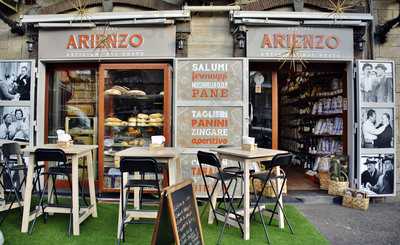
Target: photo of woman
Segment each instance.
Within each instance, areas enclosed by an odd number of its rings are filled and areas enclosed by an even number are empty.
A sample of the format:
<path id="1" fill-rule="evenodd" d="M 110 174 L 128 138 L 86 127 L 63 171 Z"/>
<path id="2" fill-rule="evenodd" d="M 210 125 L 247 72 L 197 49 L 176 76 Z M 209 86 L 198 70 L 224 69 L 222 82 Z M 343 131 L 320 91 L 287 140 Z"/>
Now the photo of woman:
<path id="1" fill-rule="evenodd" d="M 0 139 L 20 141 L 29 142 L 30 138 L 30 122 L 29 107 L 0 107 L 1 122 L 0 125 Z"/>

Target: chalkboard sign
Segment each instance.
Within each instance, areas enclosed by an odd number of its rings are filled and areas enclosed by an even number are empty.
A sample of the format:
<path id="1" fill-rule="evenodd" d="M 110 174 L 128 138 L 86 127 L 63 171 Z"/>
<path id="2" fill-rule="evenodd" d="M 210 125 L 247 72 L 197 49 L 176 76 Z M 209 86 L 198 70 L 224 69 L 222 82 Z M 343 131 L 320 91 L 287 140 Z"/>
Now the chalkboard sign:
<path id="1" fill-rule="evenodd" d="M 165 189 L 164 189 L 161 200 L 159 213 L 158 214 L 155 228 L 153 234 L 152 243 L 153 245 L 166 244 L 189 245 L 203 245 L 204 243 L 198 209 L 196 199 L 194 195 L 193 188 L 191 179 Z"/>

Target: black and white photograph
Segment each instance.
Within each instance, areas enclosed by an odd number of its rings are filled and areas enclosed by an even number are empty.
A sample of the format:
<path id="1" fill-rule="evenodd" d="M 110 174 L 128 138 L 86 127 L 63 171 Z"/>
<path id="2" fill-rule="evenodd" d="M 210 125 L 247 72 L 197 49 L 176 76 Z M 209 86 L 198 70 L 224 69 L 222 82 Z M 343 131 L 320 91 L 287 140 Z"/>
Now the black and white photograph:
<path id="1" fill-rule="evenodd" d="M 393 70 L 393 62 L 374 62 L 360 61 L 358 69 L 360 89 L 361 95 L 360 100 L 365 103 L 393 103 L 393 83 L 394 79 Z"/>
<path id="2" fill-rule="evenodd" d="M 393 109 L 389 108 L 361 108 L 361 148 L 394 148 L 394 114 Z"/>
<path id="3" fill-rule="evenodd" d="M 30 138 L 30 107 L 12 107 L 4 106 L 0 108 L 0 139 L 20 141 L 25 142 L 29 142 Z"/>
<path id="4" fill-rule="evenodd" d="M 395 190 L 394 187 L 395 174 L 394 171 L 394 163 L 395 163 L 393 154 L 377 154 L 375 155 L 361 156 L 361 160 L 360 169 L 361 178 L 360 189 L 368 192 L 370 196 L 389 195 L 393 195 Z"/>
<path id="5" fill-rule="evenodd" d="M 32 62 L 28 61 L 0 61 L 0 101 L 30 101 L 31 82 L 31 78 Z"/>

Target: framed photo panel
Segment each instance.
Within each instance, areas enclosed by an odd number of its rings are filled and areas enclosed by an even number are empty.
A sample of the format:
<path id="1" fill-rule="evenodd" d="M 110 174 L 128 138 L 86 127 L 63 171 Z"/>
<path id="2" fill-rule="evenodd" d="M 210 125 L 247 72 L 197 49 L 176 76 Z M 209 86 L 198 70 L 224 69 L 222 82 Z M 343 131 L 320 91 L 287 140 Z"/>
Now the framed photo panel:
<path id="1" fill-rule="evenodd" d="M 394 148 L 394 128 L 395 124 L 394 121 L 394 112 L 393 108 L 377 108 L 371 107 L 369 108 L 361 108 L 361 116 L 360 120 L 361 130 L 361 147 L 369 149 L 384 148 Z"/>
<path id="2" fill-rule="evenodd" d="M 0 60 L 0 101 L 30 101 L 33 96 L 32 91 L 34 79 L 32 79 L 33 75 L 34 66 L 33 61 L 29 60 L 20 60 L 12 61 Z"/>
<path id="3" fill-rule="evenodd" d="M 395 170 L 396 172 L 394 154 L 373 154 L 371 155 L 362 155 L 360 163 L 360 189 L 368 192 L 369 196 L 388 196 L 395 195 L 396 191 L 396 177 Z"/>
<path id="4" fill-rule="evenodd" d="M 370 196 L 392 196 L 396 194 L 396 139 L 397 131 L 395 101 L 395 75 L 394 62 L 381 60 L 359 60 L 357 63 L 357 89 L 358 93 L 357 104 L 357 121 L 359 126 L 357 131 L 358 143 L 358 168 L 358 188 L 367 191 Z"/>
<path id="5" fill-rule="evenodd" d="M 394 66 L 392 61 L 361 60 L 358 64 L 358 76 L 360 92 L 360 103 L 394 103 Z"/>
<path id="6" fill-rule="evenodd" d="M 5 140 L 11 140 L 25 142 L 31 142 L 33 134 L 32 129 L 32 121 L 31 108 L 29 107 L 15 106 L 17 107 L 5 106 L 0 106 L 0 139 Z"/>

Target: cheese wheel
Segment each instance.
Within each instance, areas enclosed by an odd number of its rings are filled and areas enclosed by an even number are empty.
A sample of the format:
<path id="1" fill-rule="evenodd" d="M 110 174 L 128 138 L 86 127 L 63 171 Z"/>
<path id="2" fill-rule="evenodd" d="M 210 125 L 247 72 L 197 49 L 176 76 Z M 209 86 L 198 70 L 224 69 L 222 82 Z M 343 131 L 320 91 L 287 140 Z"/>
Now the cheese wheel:
<path id="1" fill-rule="evenodd" d="M 128 122 L 136 122 L 137 120 L 137 118 L 136 117 L 132 117 L 128 119 Z"/>
<path id="2" fill-rule="evenodd" d="M 105 91 L 105 94 L 108 95 L 121 95 L 122 93 L 122 92 L 116 89 L 112 89 L 114 88 L 110 89 L 109 89 Z"/>
<path id="3" fill-rule="evenodd" d="M 141 113 L 140 112 L 137 116 L 138 119 L 148 119 L 149 117 L 149 115 Z"/>
<path id="4" fill-rule="evenodd" d="M 159 127 L 164 125 L 161 123 L 149 123 L 148 126 Z"/>
<path id="5" fill-rule="evenodd" d="M 115 117 L 110 117 L 105 120 L 107 122 L 121 122 L 121 120 Z"/>
<path id="6" fill-rule="evenodd" d="M 147 94 L 143 91 L 139 90 L 130 90 L 126 92 L 127 95 L 136 96 L 143 96 Z"/>
<path id="7" fill-rule="evenodd" d="M 121 86 L 116 85 L 111 88 L 118 91 L 122 94 L 123 94 L 127 93 L 129 89 L 126 88 Z"/>
<path id="8" fill-rule="evenodd" d="M 159 113 L 152 113 L 154 114 L 150 114 L 149 117 L 152 118 L 162 118 L 163 116 L 163 114 Z"/>
<path id="9" fill-rule="evenodd" d="M 163 122 L 163 119 L 161 118 L 150 118 L 149 121 L 149 123 L 159 123 Z"/>

